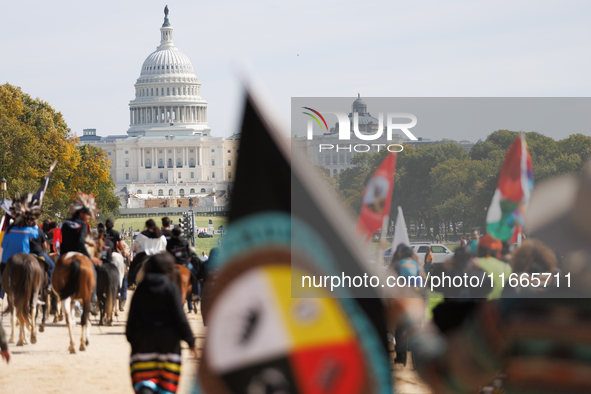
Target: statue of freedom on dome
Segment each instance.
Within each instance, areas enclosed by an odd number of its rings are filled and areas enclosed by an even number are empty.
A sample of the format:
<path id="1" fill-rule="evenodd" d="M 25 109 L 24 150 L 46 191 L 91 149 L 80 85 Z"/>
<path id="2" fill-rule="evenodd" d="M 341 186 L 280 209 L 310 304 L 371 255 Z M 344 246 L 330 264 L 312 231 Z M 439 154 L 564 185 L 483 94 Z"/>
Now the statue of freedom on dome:
<path id="1" fill-rule="evenodd" d="M 163 25 L 162 26 L 162 27 L 166 27 L 170 26 L 170 21 L 169 23 L 168 16 L 169 10 L 167 5 L 166 4 L 164 11 L 165 16 Z"/>

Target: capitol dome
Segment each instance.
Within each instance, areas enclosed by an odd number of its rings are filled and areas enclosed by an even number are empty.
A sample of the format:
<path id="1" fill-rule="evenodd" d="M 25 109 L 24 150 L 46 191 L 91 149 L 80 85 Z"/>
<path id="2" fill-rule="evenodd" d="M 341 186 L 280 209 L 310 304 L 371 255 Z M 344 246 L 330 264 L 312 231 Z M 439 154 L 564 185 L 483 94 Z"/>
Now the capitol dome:
<path id="1" fill-rule="evenodd" d="M 196 77 L 192 63 L 186 55 L 178 50 L 166 49 L 161 49 L 154 52 L 147 57 L 142 67 L 140 78 L 146 76 L 173 74 L 184 74 L 188 76 Z"/>
<path id="2" fill-rule="evenodd" d="M 208 135 L 210 130 L 207 124 L 207 101 L 201 97 L 201 84 L 195 73 L 193 65 L 189 58 L 176 47 L 173 42 L 173 29 L 168 19 L 168 14 L 165 14 L 165 19 L 161 29 L 161 38 L 160 45 L 147 57 L 142 66 L 140 75 L 135 84 L 135 98 L 130 101 L 130 128 L 127 134 L 131 136 L 182 134 L 191 135 Z"/>
<path id="3" fill-rule="evenodd" d="M 367 112 L 367 105 L 363 99 L 361 98 L 359 92 L 358 94 L 358 98 L 353 102 L 352 107 L 352 112 L 357 112 L 361 114 L 366 114 Z"/>

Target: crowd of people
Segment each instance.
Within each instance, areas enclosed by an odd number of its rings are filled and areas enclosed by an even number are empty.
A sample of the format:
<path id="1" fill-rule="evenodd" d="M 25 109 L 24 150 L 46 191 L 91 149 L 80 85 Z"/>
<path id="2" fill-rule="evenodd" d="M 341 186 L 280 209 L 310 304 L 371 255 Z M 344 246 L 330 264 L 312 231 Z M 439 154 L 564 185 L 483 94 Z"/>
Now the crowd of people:
<path id="1" fill-rule="evenodd" d="M 409 351 L 416 370 L 433 391 L 439 393 L 476 393 L 499 375 L 503 386 L 496 392 L 558 393 L 591 393 L 591 309 L 589 283 L 591 276 L 591 211 L 587 207 L 591 192 L 591 169 L 578 179 L 578 193 L 559 214 L 542 218 L 530 230 L 531 237 L 515 245 L 475 231 L 456 248 L 452 257 L 444 263 L 435 263 L 432 252 L 428 247 L 424 258 L 419 258 L 409 245 L 399 244 L 393 254 L 389 268 L 398 276 L 431 278 L 448 276 L 464 278 L 461 283 L 445 282 L 436 289 L 442 300 L 432 310 L 432 322 L 418 321 L 401 307 L 386 316 L 396 342 L 396 363 L 406 364 Z M 97 266 L 111 263 L 115 252 L 129 259 L 129 272 L 120 290 L 121 308 L 125 306 L 127 287 L 135 291 L 129 307 L 126 335 L 131 347 L 130 369 L 133 387 L 136 393 L 177 392 L 181 368 L 180 343 L 184 340 L 195 357 L 195 340 L 183 309 L 181 294 L 174 282 L 175 263 L 185 267 L 192 273 L 193 292 L 189 295 L 191 301 L 199 300 L 201 283 L 208 271 L 209 258 L 215 259 L 216 249 L 199 255 L 183 237 L 182 229 L 165 216 L 160 227 L 152 218 L 146 221 L 145 230 L 137 236 L 129 251 L 110 219 L 98 224 L 94 238 L 101 247 L 98 254 L 90 254 L 87 247 L 94 242 L 87 237 L 92 233 L 90 224 L 96 210 L 90 196 L 80 196 L 70 210 L 70 217 L 59 226 L 51 222 L 38 223 L 42 209 L 26 196 L 13 202 L 10 221 L 2 241 L 3 254 L 0 272 L 4 271 L 11 257 L 18 253 L 33 254 L 48 263 L 47 272 L 50 278 L 59 260 L 52 256 L 79 253 L 87 257 Z M 8 362 L 11 356 L 0 325 L 0 349 L 2 357 Z M 416 289 L 418 299 L 430 297 L 428 284 Z M 532 286 L 541 275 L 547 275 L 542 285 Z M 538 211 L 533 213 L 542 217 L 547 213 Z M 477 287 L 470 278 L 478 278 Z M 139 282 L 140 267 L 143 279 Z M 520 279 L 512 282 L 513 275 Z"/>
<path id="2" fill-rule="evenodd" d="M 73 252 L 86 256 L 94 265 L 96 279 L 98 267 L 113 263 L 114 254 L 119 253 L 127 262 L 122 284 L 118 290 L 119 308 L 123 312 L 126 302 L 128 288 L 136 291 L 129 308 L 126 334 L 132 348 L 130 364 L 134 391 L 144 394 L 160 392 L 176 392 L 181 367 L 180 340 L 186 341 L 195 357 L 195 341 L 185 314 L 179 289 L 175 283 L 175 263 L 190 269 L 193 290 L 188 303 L 190 312 L 199 301 L 201 285 L 206 276 L 208 256 L 203 250 L 200 257 L 184 237 L 180 226 L 172 226 L 170 218 L 164 217 L 160 228 L 152 218 L 146 221 L 145 230 L 138 235 L 130 248 L 115 229 L 113 220 L 109 219 L 92 229 L 91 224 L 95 218 L 96 208 L 93 196 L 79 194 L 75 203 L 70 206 L 70 217 L 61 224 L 48 220 L 38 223 L 42 212 L 41 206 L 29 195 L 13 200 L 2 241 L 2 261 L 0 273 L 4 272 L 11 258 L 19 253 L 32 254 L 40 261 L 47 263 L 48 291 L 52 288 L 52 274 L 60 257 Z M 11 356 L 3 329 L 0 325 L 0 347 L 2 358 L 9 363 Z M 97 314 L 95 286 L 90 313 Z M 141 267 L 143 275 L 141 282 L 136 284 L 137 274 Z M 4 292 L 0 286 L 0 299 L 4 298 Z"/>
<path id="3" fill-rule="evenodd" d="M 423 289 L 422 297 L 443 296 L 432 310 L 432 322 L 413 321 L 401 315 L 396 326 L 396 363 L 406 363 L 407 351 L 411 352 L 416 370 L 433 391 L 439 393 L 476 393 L 480 392 L 509 393 L 591 393 L 591 359 L 587 351 L 591 338 L 591 304 L 589 295 L 591 229 L 588 202 L 591 197 L 591 167 L 586 173 L 575 179 L 577 195 L 561 205 L 558 214 L 544 207 L 529 212 L 537 218 L 530 227 L 530 237 L 518 243 L 502 242 L 488 234 L 482 236 L 476 230 L 458 246 L 451 259 L 441 264 L 433 264 L 429 251 L 421 260 L 408 245 L 400 244 L 393 255 L 391 267 L 399 275 L 408 276 L 453 277 L 466 278 L 454 283 L 449 282 L 439 287 L 436 295 Z M 543 191 L 549 195 L 558 192 L 549 188 Z M 492 391 L 479 391 L 486 386 Z"/>

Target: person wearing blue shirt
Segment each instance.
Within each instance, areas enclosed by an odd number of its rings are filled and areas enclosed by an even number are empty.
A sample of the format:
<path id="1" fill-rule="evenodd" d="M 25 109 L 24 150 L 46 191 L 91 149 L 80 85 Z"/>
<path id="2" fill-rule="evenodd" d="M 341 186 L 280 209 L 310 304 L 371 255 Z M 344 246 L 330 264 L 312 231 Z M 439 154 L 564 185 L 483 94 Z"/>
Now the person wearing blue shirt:
<path id="1" fill-rule="evenodd" d="M 2 241 L 2 246 L 3 250 L 2 257 L 2 264 L 5 265 L 9 258 L 18 253 L 30 253 L 30 240 L 38 238 L 39 236 L 38 228 L 29 226 L 25 227 L 21 227 L 13 226 L 7 230 Z"/>
<path id="2" fill-rule="evenodd" d="M 31 253 L 30 241 L 39 237 L 39 233 L 38 228 L 33 227 L 35 220 L 39 217 L 42 212 L 37 200 L 33 200 L 31 194 L 23 195 L 19 200 L 14 200 L 10 209 L 10 215 L 14 221 L 8 227 L 4 235 L 1 246 L 3 250 L 0 268 L 0 276 L 6 268 L 6 262 L 14 255 L 18 253 Z M 4 291 L 0 289 L 0 298 L 4 298 Z"/>

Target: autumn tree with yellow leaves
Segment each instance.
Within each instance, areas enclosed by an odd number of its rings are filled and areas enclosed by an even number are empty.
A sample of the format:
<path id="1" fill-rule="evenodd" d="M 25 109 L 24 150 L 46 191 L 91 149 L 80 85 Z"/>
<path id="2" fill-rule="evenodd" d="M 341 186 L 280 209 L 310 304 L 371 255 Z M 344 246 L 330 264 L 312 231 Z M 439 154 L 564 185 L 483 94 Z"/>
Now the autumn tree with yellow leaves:
<path id="1" fill-rule="evenodd" d="M 56 111 L 46 102 L 40 99 L 33 99 L 19 88 L 9 84 L 0 85 L 0 177 L 7 178 L 7 198 L 29 192 L 34 193 L 41 185 L 51 163 L 57 159 L 58 164 L 53 173 L 44 200 L 45 216 L 52 217 L 58 212 L 63 219 L 67 212 L 67 207 L 78 191 L 94 194 L 97 198 L 97 204 L 103 212 L 112 212 L 118 210 L 119 200 L 113 193 L 115 185 L 109 175 L 109 160 L 102 149 L 86 145 L 78 146 L 79 140 L 68 127 L 61 113 Z"/>

